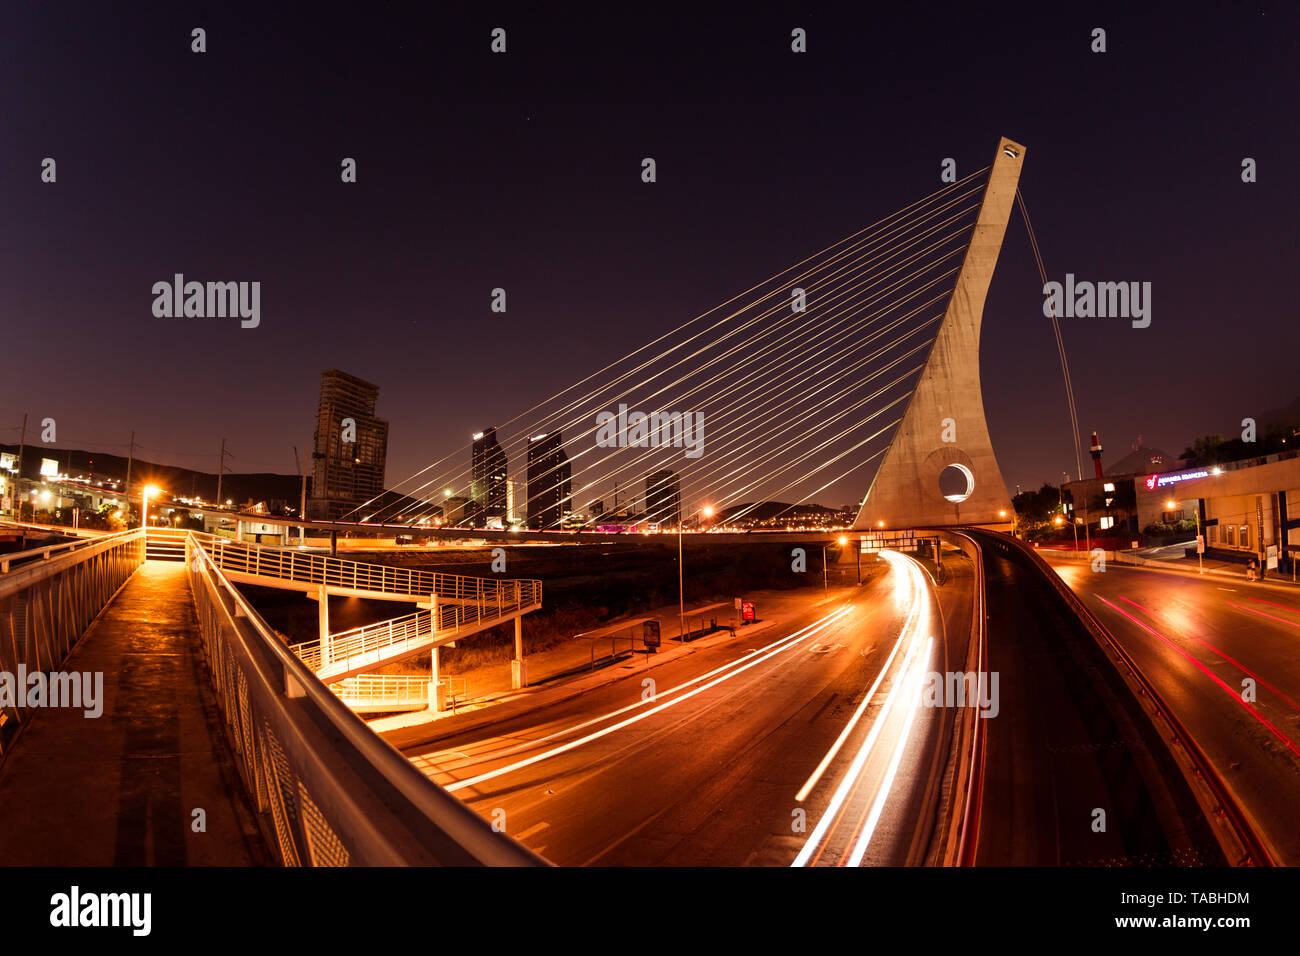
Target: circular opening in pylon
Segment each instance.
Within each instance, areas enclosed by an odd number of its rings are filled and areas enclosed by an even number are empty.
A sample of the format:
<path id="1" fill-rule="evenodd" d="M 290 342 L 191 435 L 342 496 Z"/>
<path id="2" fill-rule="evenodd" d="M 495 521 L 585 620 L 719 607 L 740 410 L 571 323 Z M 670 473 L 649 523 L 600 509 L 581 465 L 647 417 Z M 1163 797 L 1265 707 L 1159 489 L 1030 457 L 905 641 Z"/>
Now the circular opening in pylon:
<path id="1" fill-rule="evenodd" d="M 968 499 L 974 491 L 975 486 L 973 472 L 966 466 L 959 463 L 953 463 L 946 466 L 939 475 L 939 490 L 946 500 L 955 503 L 961 503 Z"/>

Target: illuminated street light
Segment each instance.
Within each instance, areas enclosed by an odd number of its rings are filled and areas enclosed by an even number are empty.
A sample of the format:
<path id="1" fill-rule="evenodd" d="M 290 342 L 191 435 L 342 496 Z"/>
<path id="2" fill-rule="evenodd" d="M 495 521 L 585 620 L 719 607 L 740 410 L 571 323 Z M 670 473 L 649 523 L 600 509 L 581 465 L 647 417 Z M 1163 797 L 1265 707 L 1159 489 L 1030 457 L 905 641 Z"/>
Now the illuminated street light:
<path id="1" fill-rule="evenodd" d="M 142 492 L 142 528 L 147 528 L 148 501 L 150 497 L 156 497 L 161 494 L 161 489 L 154 485 L 146 485 Z"/>

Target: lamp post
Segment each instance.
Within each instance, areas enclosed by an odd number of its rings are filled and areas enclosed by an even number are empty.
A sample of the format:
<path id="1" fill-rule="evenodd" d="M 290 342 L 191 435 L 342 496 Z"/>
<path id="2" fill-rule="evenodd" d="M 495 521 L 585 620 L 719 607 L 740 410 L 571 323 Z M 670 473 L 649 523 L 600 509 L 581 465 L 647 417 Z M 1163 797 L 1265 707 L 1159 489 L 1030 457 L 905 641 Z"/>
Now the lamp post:
<path id="1" fill-rule="evenodd" d="M 684 644 L 685 638 L 684 599 L 683 542 L 683 523 L 679 514 L 678 528 L 679 533 L 679 623 L 680 641 Z M 712 506 L 705 505 L 700 511 L 704 519 L 711 518 L 714 512 Z"/>
<path id="2" fill-rule="evenodd" d="M 824 589 L 824 593 L 828 593 L 827 558 L 827 551 L 828 543 L 822 546 Z M 846 536 L 840 535 L 837 539 L 837 543 L 841 548 L 845 546 L 848 540 Z M 860 571 L 859 569 L 859 584 L 860 582 Z"/>

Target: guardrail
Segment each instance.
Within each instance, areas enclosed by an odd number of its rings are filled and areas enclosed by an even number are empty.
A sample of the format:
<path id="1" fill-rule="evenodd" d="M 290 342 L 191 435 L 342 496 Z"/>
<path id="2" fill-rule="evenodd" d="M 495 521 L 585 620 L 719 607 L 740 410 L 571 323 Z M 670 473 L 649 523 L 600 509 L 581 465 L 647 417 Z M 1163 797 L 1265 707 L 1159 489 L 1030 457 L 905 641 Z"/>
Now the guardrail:
<path id="1" fill-rule="evenodd" d="M 982 797 L 982 786 L 986 738 L 984 721 L 977 706 L 959 710 L 959 721 L 954 733 L 958 736 L 954 750 L 958 759 L 953 788 L 949 829 L 942 858 L 944 865 L 973 866 L 976 858 Z M 960 549 L 971 561 L 975 576 L 972 598 L 972 608 L 965 671 L 983 674 L 987 666 L 987 616 L 983 549 L 972 537 L 958 532 L 939 532 L 938 539 Z"/>
<path id="2" fill-rule="evenodd" d="M 140 529 L 6 555 L 0 563 L 0 670 L 15 674 L 21 665 L 29 672 L 57 670 L 92 622 L 144 560 L 144 536 Z M 21 730 L 23 710 L 12 707 L 0 708 L 0 757 Z"/>
<path id="3" fill-rule="evenodd" d="M 489 823 L 434 783 L 373 732 L 284 645 L 226 577 L 211 552 L 219 549 L 189 534 L 186 568 L 194 598 L 203 646 L 240 773 L 273 848 L 285 865 L 545 865 L 545 861 L 506 835 L 494 832 Z"/>

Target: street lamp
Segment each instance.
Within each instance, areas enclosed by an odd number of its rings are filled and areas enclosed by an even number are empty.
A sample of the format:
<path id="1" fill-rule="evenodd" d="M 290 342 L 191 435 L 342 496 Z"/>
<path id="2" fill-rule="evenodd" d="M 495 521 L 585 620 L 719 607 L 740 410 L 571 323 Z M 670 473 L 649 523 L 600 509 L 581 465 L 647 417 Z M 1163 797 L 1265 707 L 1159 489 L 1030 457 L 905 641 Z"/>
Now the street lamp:
<path id="1" fill-rule="evenodd" d="M 161 493 L 161 489 L 154 485 L 146 485 L 142 492 L 142 528 L 147 529 L 147 524 L 148 502 L 150 497 L 156 497 Z"/>
<path id="2" fill-rule="evenodd" d="M 824 593 L 828 593 L 827 558 L 826 550 L 828 545 L 824 544 L 822 547 L 824 588 Z M 842 535 L 837 538 L 837 543 L 841 548 L 846 545 L 848 540 L 846 536 Z"/>
<path id="3" fill-rule="evenodd" d="M 684 609 L 683 534 L 683 524 L 680 513 L 680 505 L 679 503 L 678 526 L 679 548 L 679 626 L 680 640 L 684 645 L 685 639 Z M 701 515 L 707 520 L 713 516 L 714 510 L 712 506 L 706 505 L 701 509 Z"/>

